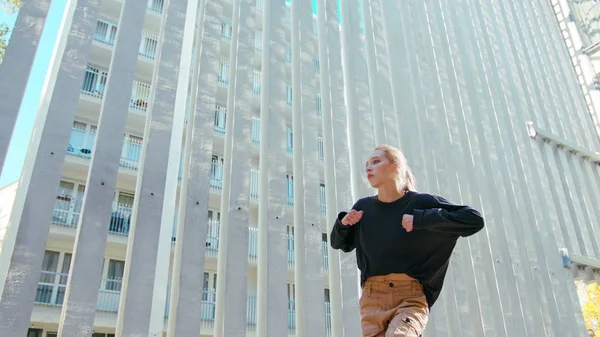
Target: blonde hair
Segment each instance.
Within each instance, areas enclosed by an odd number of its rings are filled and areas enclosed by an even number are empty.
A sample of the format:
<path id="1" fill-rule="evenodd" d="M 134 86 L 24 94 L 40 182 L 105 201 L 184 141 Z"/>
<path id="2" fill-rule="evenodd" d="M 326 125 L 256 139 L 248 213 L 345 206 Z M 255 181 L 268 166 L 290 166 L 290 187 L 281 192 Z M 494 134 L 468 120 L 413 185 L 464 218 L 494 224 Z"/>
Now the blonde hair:
<path id="1" fill-rule="evenodd" d="M 390 145 L 383 144 L 378 146 L 374 149 L 375 151 L 379 150 L 384 152 L 388 160 L 392 163 L 397 164 L 398 169 L 396 178 L 401 182 L 402 188 L 406 191 L 416 191 L 416 179 L 409 166 L 406 158 L 402 151 L 397 148 Z"/>

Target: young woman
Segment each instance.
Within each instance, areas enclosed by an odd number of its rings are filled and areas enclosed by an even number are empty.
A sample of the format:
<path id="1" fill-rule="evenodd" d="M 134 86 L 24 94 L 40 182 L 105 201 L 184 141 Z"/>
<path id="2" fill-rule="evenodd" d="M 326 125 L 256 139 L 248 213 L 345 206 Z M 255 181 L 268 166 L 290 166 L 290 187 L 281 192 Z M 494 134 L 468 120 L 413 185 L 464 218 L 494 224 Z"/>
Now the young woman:
<path id="1" fill-rule="evenodd" d="M 361 272 L 362 295 L 360 301 L 361 326 L 364 337 L 390 337 L 394 336 L 417 337 L 422 334 L 428 321 L 429 311 L 439 296 L 452 252 L 459 237 L 467 237 L 483 229 L 484 221 L 479 212 L 468 206 L 455 205 L 441 197 L 415 191 L 414 178 L 401 151 L 391 146 L 383 145 L 376 148 L 366 164 L 366 172 L 370 185 L 378 190 L 377 195 L 359 199 L 350 211 L 339 214 L 332 231 L 330 241 L 333 248 L 348 252 L 356 249 L 357 264 Z"/>

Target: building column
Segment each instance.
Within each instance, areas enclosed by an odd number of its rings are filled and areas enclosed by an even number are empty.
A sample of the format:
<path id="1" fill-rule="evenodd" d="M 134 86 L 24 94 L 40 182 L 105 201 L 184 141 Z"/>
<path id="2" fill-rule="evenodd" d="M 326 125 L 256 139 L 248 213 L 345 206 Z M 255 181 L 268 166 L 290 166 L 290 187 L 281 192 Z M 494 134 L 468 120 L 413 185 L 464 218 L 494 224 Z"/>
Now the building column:
<path id="1" fill-rule="evenodd" d="M 259 182 L 258 241 L 257 288 L 257 336 L 284 336 L 288 335 L 287 312 L 287 256 L 286 239 L 286 166 L 285 129 L 286 117 L 284 113 L 286 108 L 285 93 L 285 2 L 277 0 L 264 0 L 263 15 L 263 45 L 261 59 L 262 67 L 260 115 L 261 120 L 260 133 Z"/>
<path id="2" fill-rule="evenodd" d="M 26 334 L 29 325 L 42 263 L 57 191 L 71 131 L 74 116 L 79 99 L 79 92 L 92 42 L 92 37 L 100 7 L 98 0 L 82 0 L 68 9 L 73 24 L 67 35 L 65 49 L 70 52 L 64 54 L 60 51 L 58 57 L 62 59 L 53 85 L 49 86 L 48 92 L 52 95 L 46 104 L 42 103 L 36 119 L 34 129 L 40 131 L 34 133 L 28 150 L 30 155 L 25 163 L 17 197 L 17 203 L 12 209 L 22 209 L 22 213 L 17 211 L 11 222 L 18 225 L 17 235 L 0 303 L 0 331 L 9 336 L 21 336 Z"/>
<path id="3" fill-rule="evenodd" d="M 160 51 L 156 60 L 152 89 L 154 94 L 149 105 L 151 108 L 146 119 L 144 142 L 141 159 L 142 163 L 137 181 L 136 194 L 127 249 L 123 281 L 116 332 L 120 337 L 149 336 L 153 308 L 156 282 L 157 264 L 165 259 L 158 259 L 169 251 L 172 234 L 172 219 L 164 219 L 163 214 L 168 182 L 167 173 L 176 174 L 177 170 L 169 166 L 170 160 L 171 143 L 177 141 L 181 143 L 181 115 L 174 112 L 176 103 L 179 74 L 181 70 L 181 63 L 185 22 L 196 18 L 193 13 L 187 13 L 188 0 L 169 0 L 163 15 L 159 40 Z M 163 331 L 151 332 L 162 336 Z M 173 132 L 174 126 L 180 130 Z"/>
<path id="4" fill-rule="evenodd" d="M 247 320 L 247 301 L 248 249 L 250 192 L 249 187 L 250 164 L 252 151 L 251 128 L 251 109 L 253 105 L 254 29 L 248 22 L 254 6 L 251 0 L 235 0 L 233 4 L 232 37 L 230 51 L 229 85 L 227 99 L 228 118 L 226 124 L 224 163 L 224 183 L 221 201 L 221 227 L 219 240 L 216 315 L 214 337 L 242 336 L 246 334 Z"/>
<path id="5" fill-rule="evenodd" d="M 207 213 L 210 195 L 209 181 L 213 133 L 213 119 L 215 108 L 215 99 L 220 45 L 222 6 L 220 1 L 203 0 L 199 3 L 189 2 L 188 13 L 197 13 L 200 17 L 197 31 L 195 27 L 196 20 L 189 20 L 189 32 L 194 32 L 194 43 L 190 43 L 193 47 L 195 57 L 192 61 L 191 90 L 193 94 L 187 105 L 190 111 L 186 131 L 179 211 L 172 277 L 168 337 L 197 335 L 201 331 L 202 323 L 200 319 L 204 306 L 202 301 L 203 293 L 199 281 L 203 278 L 205 259 L 207 228 Z M 188 85 L 184 86 L 186 94 Z"/>
<path id="6" fill-rule="evenodd" d="M 318 48 L 321 74 L 320 79 L 323 130 L 324 164 L 326 195 L 326 210 L 327 234 L 329 238 L 338 210 L 336 188 L 336 175 L 341 176 L 348 173 L 342 168 L 336 172 L 336 157 L 334 153 L 334 138 L 340 147 L 336 148 L 339 152 L 344 152 L 344 143 L 339 141 L 346 138 L 346 128 L 344 119 L 338 121 L 343 124 L 336 124 L 336 132 L 333 131 L 333 113 L 334 107 L 339 116 L 344 114 L 343 90 L 342 86 L 343 82 L 341 64 L 339 57 L 339 37 L 337 11 L 335 1 L 317 0 L 318 38 Z M 328 272 L 330 292 L 331 320 L 331 337 L 342 337 L 344 329 L 343 325 L 340 265 L 340 250 L 334 250 L 328 243 L 329 268 Z M 334 98 L 339 105 L 333 105 Z M 331 81 L 335 81 L 336 85 L 332 86 Z M 347 145 L 345 150 L 347 154 Z"/>
<path id="7" fill-rule="evenodd" d="M 372 133 L 376 144 L 381 144 L 386 143 L 387 138 L 387 128 L 391 126 L 385 124 L 383 120 L 384 116 L 381 103 L 379 73 L 375 51 L 373 29 L 373 24 L 371 16 L 370 0 L 361 0 L 362 5 L 364 22 L 364 34 L 366 61 L 368 77 L 368 84 L 371 112 L 374 132 Z"/>
<path id="8" fill-rule="evenodd" d="M 312 2 L 291 1 L 292 89 L 293 98 L 292 109 L 293 144 L 294 204 L 295 298 L 296 336 L 316 336 L 325 334 L 325 316 L 324 289 L 322 279 L 322 231 L 321 222 L 318 151 L 317 147 L 319 120 L 316 109 L 317 80 L 314 59 L 317 51 L 312 24 Z"/>
<path id="9" fill-rule="evenodd" d="M 191 74 L 194 61 L 194 40 L 197 34 L 196 24 L 199 13 L 199 5 L 197 1 L 187 2 L 186 17 L 183 30 L 183 41 L 179 63 L 179 71 L 176 88 L 173 118 L 172 133 L 170 140 L 164 195 L 163 199 L 160 229 L 152 301 L 151 307 L 149 332 L 150 336 L 161 336 L 165 328 L 165 308 L 169 299 L 169 280 L 171 280 L 171 272 L 176 275 L 177 256 L 173 258 L 174 266 L 170 270 L 171 255 L 173 244 L 173 234 L 178 238 L 182 236 L 174 232 L 174 228 L 177 224 L 176 219 L 181 223 L 184 219 L 177 207 L 177 201 L 182 199 L 178 198 L 180 186 L 187 186 L 183 177 L 180 177 L 180 166 L 184 165 L 181 154 L 185 151 L 182 139 L 187 131 L 185 122 L 189 116 L 191 99 L 189 93 L 190 83 L 193 83 Z M 173 298 L 177 298 L 177 285 L 171 284 L 170 292 L 171 296 L 171 303 Z M 170 318 L 176 316 L 174 306 L 170 305 Z M 195 242 L 204 242 L 204 239 L 199 239 Z M 198 238 L 190 233 L 190 237 Z M 198 220 L 200 225 L 205 222 Z M 179 250 L 176 243 L 175 251 Z"/>
<path id="10" fill-rule="evenodd" d="M 138 53 L 146 11 L 146 2 L 126 0 L 123 5 L 119 22 L 119 27 L 100 113 L 99 126 L 87 178 L 83 204 L 77 230 L 65 297 L 59 327 L 59 337 L 81 336 L 84 332 L 92 334 L 96 312 L 98 292 L 101 280 L 110 219 L 116 186 L 128 108 L 130 103 L 134 74 L 131 70 L 136 68 Z"/>
<path id="11" fill-rule="evenodd" d="M 5 53 L 0 70 L 0 112 L 0 174 L 1 174 L 21 105 L 27 86 L 30 74 L 50 5 L 50 1 L 23 1 L 13 28 L 9 45 Z"/>

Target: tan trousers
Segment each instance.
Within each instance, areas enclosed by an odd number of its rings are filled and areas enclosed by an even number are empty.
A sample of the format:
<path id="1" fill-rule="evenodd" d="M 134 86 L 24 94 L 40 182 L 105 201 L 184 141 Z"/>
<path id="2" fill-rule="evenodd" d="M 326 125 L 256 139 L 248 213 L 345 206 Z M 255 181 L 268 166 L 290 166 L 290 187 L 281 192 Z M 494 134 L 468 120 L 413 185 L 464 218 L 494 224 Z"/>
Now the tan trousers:
<path id="1" fill-rule="evenodd" d="M 405 274 L 388 274 L 390 275 L 371 277 L 363 284 L 360 302 L 361 324 L 363 337 L 419 337 L 423 332 L 427 324 L 429 313 L 427 301 L 421 283 Z"/>

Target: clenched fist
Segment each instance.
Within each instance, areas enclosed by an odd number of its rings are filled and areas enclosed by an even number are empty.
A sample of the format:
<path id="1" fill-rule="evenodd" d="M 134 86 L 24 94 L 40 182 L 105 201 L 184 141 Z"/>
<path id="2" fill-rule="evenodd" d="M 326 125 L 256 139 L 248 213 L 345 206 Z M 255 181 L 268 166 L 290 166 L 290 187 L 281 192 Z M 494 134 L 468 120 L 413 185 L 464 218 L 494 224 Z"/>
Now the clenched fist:
<path id="1" fill-rule="evenodd" d="M 405 214 L 404 213 L 402 220 L 402 226 L 407 232 L 411 232 L 413 229 L 413 221 L 414 217 L 413 215 Z"/>
<path id="2" fill-rule="evenodd" d="M 341 221 L 342 224 L 346 226 L 351 226 L 357 223 L 361 219 L 363 215 L 363 211 L 357 211 L 353 209 L 351 211 L 347 213 Z"/>

